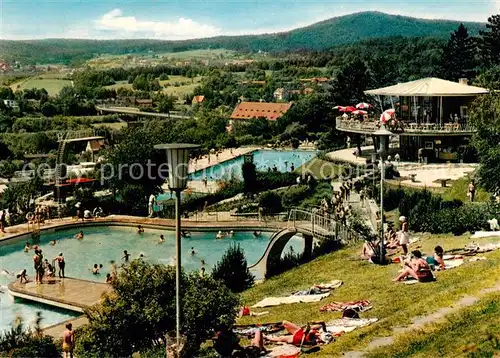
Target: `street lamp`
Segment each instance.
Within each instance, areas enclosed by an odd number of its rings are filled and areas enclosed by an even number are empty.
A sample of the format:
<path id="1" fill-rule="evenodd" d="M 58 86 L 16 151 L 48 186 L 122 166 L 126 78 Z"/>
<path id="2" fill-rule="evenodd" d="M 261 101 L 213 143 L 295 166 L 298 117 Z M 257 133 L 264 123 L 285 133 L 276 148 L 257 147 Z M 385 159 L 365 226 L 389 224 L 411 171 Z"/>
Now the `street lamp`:
<path id="1" fill-rule="evenodd" d="M 188 144 L 161 144 L 153 146 L 155 149 L 166 150 L 168 169 L 168 188 L 176 193 L 175 205 L 176 227 L 176 347 L 177 353 L 179 353 L 180 343 L 180 322 L 181 318 L 180 309 L 180 285 L 181 263 L 181 219 L 180 204 L 181 200 L 180 196 L 182 191 L 187 187 L 188 178 L 189 156 L 189 151 L 200 147 L 198 145 Z"/>
<path id="2" fill-rule="evenodd" d="M 383 197 L 384 193 L 383 189 L 383 185 L 385 173 L 384 162 L 386 152 L 387 154 L 388 142 L 389 138 L 392 134 L 392 132 L 388 131 L 385 126 L 385 123 L 382 122 L 379 130 L 373 133 L 374 136 L 379 139 L 379 147 L 377 152 L 380 157 L 381 168 L 380 166 L 381 173 L 380 186 L 380 212 L 381 224 L 380 257 L 380 265 L 385 263 L 384 233 L 384 218 Z"/>

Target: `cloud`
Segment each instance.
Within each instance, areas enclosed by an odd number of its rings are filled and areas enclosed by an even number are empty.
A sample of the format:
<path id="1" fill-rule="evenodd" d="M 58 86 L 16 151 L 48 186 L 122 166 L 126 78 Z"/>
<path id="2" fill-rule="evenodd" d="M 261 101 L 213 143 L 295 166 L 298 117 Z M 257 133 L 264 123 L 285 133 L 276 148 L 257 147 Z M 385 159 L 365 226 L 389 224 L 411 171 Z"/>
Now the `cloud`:
<path id="1" fill-rule="evenodd" d="M 95 21 L 95 30 L 106 34 L 105 37 L 112 38 L 120 37 L 123 38 L 149 38 L 175 40 L 209 37 L 220 35 L 222 30 L 211 25 L 203 24 L 197 22 L 191 19 L 182 17 L 172 21 L 151 21 L 138 19 L 134 16 L 124 16 L 121 9 L 113 9 Z"/>

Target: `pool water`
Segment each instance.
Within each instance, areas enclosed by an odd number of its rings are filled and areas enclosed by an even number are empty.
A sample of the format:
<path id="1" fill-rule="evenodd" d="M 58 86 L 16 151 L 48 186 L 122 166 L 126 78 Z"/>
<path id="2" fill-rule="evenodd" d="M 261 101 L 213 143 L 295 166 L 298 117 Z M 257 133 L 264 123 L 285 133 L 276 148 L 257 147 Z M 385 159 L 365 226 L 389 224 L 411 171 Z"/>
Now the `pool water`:
<path id="1" fill-rule="evenodd" d="M 292 164 L 295 169 L 306 163 L 316 156 L 316 151 L 295 150 L 291 151 L 263 150 L 257 150 L 253 152 L 253 161 L 258 171 L 264 171 L 276 167 L 278 171 L 283 172 L 290 171 Z M 244 160 L 243 155 L 233 159 L 190 174 L 191 180 L 201 180 L 205 178 L 209 181 L 224 179 L 229 179 L 232 177 L 242 179 L 241 167 Z"/>
<path id="2" fill-rule="evenodd" d="M 64 255 L 66 263 L 66 276 L 102 282 L 110 270 L 110 261 L 114 260 L 118 264 L 123 262 L 123 250 L 127 250 L 131 259 L 138 258 L 141 253 L 147 262 L 171 265 L 175 264 L 175 235 L 174 231 L 147 229 L 142 234 L 138 234 L 135 228 L 114 226 L 109 226 L 84 228 L 85 237 L 81 242 L 73 238 L 78 230 L 65 230 L 42 235 L 38 244 L 42 250 L 43 256 L 51 262 L 61 251 Z M 256 239 L 252 232 L 236 232 L 232 238 L 227 237 L 221 240 L 215 240 L 216 232 L 191 232 L 191 237 L 182 239 L 182 265 L 186 271 L 199 270 L 201 266 L 201 260 L 205 260 L 205 267 L 208 273 L 231 244 L 236 242 L 243 249 L 249 265 L 255 263 L 262 255 L 268 244 L 271 233 L 264 232 Z M 76 316 L 72 312 L 56 310 L 44 305 L 30 304 L 23 300 L 15 300 L 4 292 L 0 297 L 0 331 L 8 328 L 17 315 L 21 315 L 27 324 L 32 324 L 36 311 L 43 311 L 43 326 L 51 325 Z M 34 273 L 32 261 L 33 250 L 27 253 L 23 252 L 24 242 L 18 242 L 0 245 L 0 269 L 4 272 L 0 276 L 0 285 L 6 286 L 15 279 L 4 271 L 16 273 L 26 268 L 31 279 Z M 284 251 L 288 251 L 292 245 L 295 252 L 303 252 L 303 241 L 299 236 L 291 239 Z M 100 275 L 93 275 L 91 271 L 94 264 L 102 264 L 103 268 Z M 160 244 L 159 239 L 160 234 L 164 234 L 165 242 Z M 49 245 L 52 239 L 58 240 L 55 246 Z M 193 246 L 195 254 L 190 254 Z"/>

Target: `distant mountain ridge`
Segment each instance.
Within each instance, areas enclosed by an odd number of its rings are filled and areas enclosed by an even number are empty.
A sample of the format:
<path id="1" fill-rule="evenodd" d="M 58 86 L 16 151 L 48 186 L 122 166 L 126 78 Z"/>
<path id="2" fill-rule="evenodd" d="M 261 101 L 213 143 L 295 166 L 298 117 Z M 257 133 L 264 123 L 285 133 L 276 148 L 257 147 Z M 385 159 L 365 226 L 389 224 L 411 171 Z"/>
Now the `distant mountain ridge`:
<path id="1" fill-rule="evenodd" d="M 241 51 L 252 51 L 281 52 L 301 50 L 324 50 L 337 46 L 372 39 L 400 36 L 407 37 L 423 37 L 448 38 L 450 33 L 457 28 L 460 23 L 464 23 L 471 35 L 477 35 L 481 29 L 485 29 L 485 24 L 477 22 L 465 22 L 449 20 L 429 20 L 389 14 L 378 12 L 362 12 L 348 15 L 336 17 L 304 27 L 285 32 L 259 35 L 226 36 L 178 41 L 149 40 L 145 39 L 135 40 L 98 40 L 52 39 L 19 41 L 7 40 L 0 40 L 0 52 L 4 60 L 13 60 L 21 58 L 25 61 L 33 63 L 55 62 L 66 63 L 76 59 L 82 60 L 90 58 L 95 54 L 113 54 L 142 53 L 150 50 L 156 52 L 174 52 L 197 49 L 218 48 Z"/>

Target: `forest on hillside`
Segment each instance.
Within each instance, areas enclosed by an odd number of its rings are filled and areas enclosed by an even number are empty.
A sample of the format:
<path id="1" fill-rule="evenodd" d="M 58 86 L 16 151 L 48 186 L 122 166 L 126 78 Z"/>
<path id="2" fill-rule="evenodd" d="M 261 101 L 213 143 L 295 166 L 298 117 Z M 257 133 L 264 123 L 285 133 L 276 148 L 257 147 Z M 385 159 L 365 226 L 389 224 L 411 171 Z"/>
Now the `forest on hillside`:
<path id="1" fill-rule="evenodd" d="M 19 41 L 0 40 L 0 51 L 3 60 L 8 62 L 21 61 L 26 64 L 34 64 L 57 63 L 69 65 L 77 65 L 97 55 L 108 54 L 114 55 L 129 54 L 142 54 L 151 51 L 155 53 L 174 52 L 201 49 L 225 49 L 243 52 L 254 52 L 263 51 L 273 53 L 300 51 L 321 51 L 340 46 L 350 45 L 372 39 L 389 39 L 395 37 L 413 38 L 418 37 L 430 37 L 444 41 L 461 22 L 440 20 L 428 20 L 392 15 L 376 12 L 363 12 L 334 18 L 305 27 L 282 33 L 238 36 L 222 36 L 211 38 L 180 41 L 140 40 L 94 40 L 54 39 Z M 473 37 L 486 25 L 481 23 L 464 23 Z"/>

